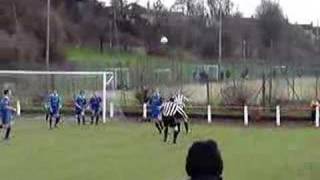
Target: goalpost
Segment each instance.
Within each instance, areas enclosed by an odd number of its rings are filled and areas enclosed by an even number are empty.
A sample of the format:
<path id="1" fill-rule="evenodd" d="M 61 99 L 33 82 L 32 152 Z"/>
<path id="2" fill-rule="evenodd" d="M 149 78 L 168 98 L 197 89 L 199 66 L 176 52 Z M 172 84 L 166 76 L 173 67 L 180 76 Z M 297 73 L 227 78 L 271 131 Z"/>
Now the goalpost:
<path id="1" fill-rule="evenodd" d="M 83 88 L 87 87 L 88 89 L 95 93 L 98 91 L 102 93 L 102 115 L 103 123 L 106 123 L 107 119 L 107 89 L 110 84 L 113 91 L 114 72 L 92 71 L 35 71 L 13 70 L 0 70 L 0 82 L 1 86 L 8 86 L 5 88 L 12 86 L 16 86 L 20 88 L 15 88 L 17 93 L 21 91 L 21 93 L 25 92 L 34 93 L 30 101 L 27 96 L 23 99 L 19 99 L 19 102 L 24 101 L 25 104 L 32 104 L 37 95 L 36 92 L 47 92 L 49 90 L 46 84 L 51 83 L 47 79 L 53 78 L 55 82 L 54 76 L 62 76 L 56 80 L 65 94 L 69 94 L 69 101 L 71 101 L 70 93 L 74 93 L 79 91 L 81 89 L 76 89 L 76 86 Z M 100 80 L 103 83 L 99 83 Z M 54 89 L 49 89 L 52 91 Z M 88 87 L 92 88 L 91 90 Z M 59 91 L 59 88 L 56 89 Z M 77 77 L 77 79 L 73 78 Z"/>

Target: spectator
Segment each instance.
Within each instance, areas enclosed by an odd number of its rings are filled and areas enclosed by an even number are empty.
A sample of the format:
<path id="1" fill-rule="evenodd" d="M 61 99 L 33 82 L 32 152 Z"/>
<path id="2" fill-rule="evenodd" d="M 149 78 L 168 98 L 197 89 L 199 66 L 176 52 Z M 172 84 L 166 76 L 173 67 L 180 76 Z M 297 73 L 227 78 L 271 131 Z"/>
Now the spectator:
<path id="1" fill-rule="evenodd" d="M 316 117 L 316 107 L 319 106 L 319 102 L 317 99 L 315 102 L 313 99 L 310 105 L 311 109 L 311 121 L 314 121 Z"/>
<path id="2" fill-rule="evenodd" d="M 201 71 L 199 75 L 200 77 L 200 82 L 202 83 L 206 83 L 209 79 L 209 77 L 207 73 L 203 70 L 204 71 Z"/>
<path id="3" fill-rule="evenodd" d="M 146 103 L 149 101 L 149 88 L 147 86 L 143 86 L 143 102 Z"/>
<path id="4" fill-rule="evenodd" d="M 216 142 L 212 140 L 207 140 L 209 141 L 203 141 L 195 142 L 191 147 L 189 150 L 186 160 L 186 171 L 189 176 L 192 180 L 222 180 L 223 164 L 223 162 L 220 151 L 219 152 L 218 146 Z"/>

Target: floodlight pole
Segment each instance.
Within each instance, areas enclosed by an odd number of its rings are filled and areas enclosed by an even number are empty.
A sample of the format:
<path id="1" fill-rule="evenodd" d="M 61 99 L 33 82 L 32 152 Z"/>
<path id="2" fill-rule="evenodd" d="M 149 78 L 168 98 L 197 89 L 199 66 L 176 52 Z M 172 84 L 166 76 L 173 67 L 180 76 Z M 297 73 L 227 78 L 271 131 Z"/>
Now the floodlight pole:
<path id="1" fill-rule="evenodd" d="M 316 40 L 318 47 L 318 52 L 319 50 L 319 39 L 320 41 L 319 36 L 319 19 L 317 19 L 317 23 L 316 34 Z"/>
<path id="2" fill-rule="evenodd" d="M 218 80 L 220 80 L 221 72 L 222 56 L 222 6 L 220 2 L 219 15 L 219 52 L 218 67 L 219 77 L 218 75 Z"/>
<path id="3" fill-rule="evenodd" d="M 244 62 L 246 62 L 247 56 L 246 52 L 247 50 L 247 44 L 246 40 L 243 40 L 242 44 L 243 42 L 243 50 L 242 48 L 243 52 L 243 58 Z"/>
<path id="4" fill-rule="evenodd" d="M 46 70 L 49 71 L 50 69 L 50 63 L 49 65 L 50 57 L 50 22 L 51 6 L 51 0 L 47 0 L 47 27 L 46 31 L 47 29 L 46 40 L 46 55 L 45 59 L 46 63 Z"/>
<path id="5" fill-rule="evenodd" d="M 51 0 L 47 0 L 47 20 L 46 37 L 46 52 L 45 56 L 46 70 L 49 71 L 50 69 L 50 23 L 51 7 Z M 47 78 L 47 89 L 49 92 L 50 88 L 50 82 L 52 82 L 52 80 L 51 75 L 48 75 Z"/>

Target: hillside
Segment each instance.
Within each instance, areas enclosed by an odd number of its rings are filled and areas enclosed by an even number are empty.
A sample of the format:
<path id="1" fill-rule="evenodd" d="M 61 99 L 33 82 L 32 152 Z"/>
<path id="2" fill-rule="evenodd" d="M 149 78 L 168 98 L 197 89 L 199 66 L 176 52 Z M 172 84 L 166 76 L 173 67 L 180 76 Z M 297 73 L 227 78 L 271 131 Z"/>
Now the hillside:
<path id="1" fill-rule="evenodd" d="M 76 56 L 70 60 L 82 60 L 70 49 L 92 49 L 96 52 L 100 52 L 104 58 L 97 57 L 94 61 L 89 62 L 81 61 L 85 64 L 99 65 L 110 58 L 117 59 L 116 55 L 112 52 L 122 52 L 121 59 L 136 59 L 171 59 L 192 61 L 217 60 L 219 55 L 219 25 L 214 7 L 208 12 L 204 11 L 199 4 L 194 4 L 193 8 L 185 12 L 177 8 L 186 4 L 177 4 L 169 9 L 156 3 L 146 8 L 134 3 L 127 4 L 123 1 L 113 1 L 112 6 L 107 7 L 95 0 L 57 0 L 52 3 L 51 20 L 50 59 L 52 64 L 61 65 L 68 63 L 65 59 L 69 59 L 71 53 Z M 284 64 L 295 64 L 308 63 L 314 62 L 319 56 L 319 40 L 316 29 L 313 25 L 302 25 L 290 24 L 285 18 L 281 9 L 278 4 L 272 3 L 262 7 L 267 7 L 265 14 L 260 14 L 257 10 L 257 16 L 250 18 L 243 18 L 240 13 L 225 9 L 222 20 L 222 57 L 225 62 L 231 61 L 236 62 L 245 59 L 252 61 L 261 60 L 268 62 L 280 62 Z M 36 68 L 43 68 L 45 55 L 46 31 L 46 5 L 44 1 L 36 0 L 2 0 L 0 5 L 0 41 L 0 58 L 1 68 L 27 67 Z M 166 36 L 170 41 L 165 46 L 160 43 L 161 36 Z M 276 12 L 279 14 L 272 14 L 267 12 Z"/>

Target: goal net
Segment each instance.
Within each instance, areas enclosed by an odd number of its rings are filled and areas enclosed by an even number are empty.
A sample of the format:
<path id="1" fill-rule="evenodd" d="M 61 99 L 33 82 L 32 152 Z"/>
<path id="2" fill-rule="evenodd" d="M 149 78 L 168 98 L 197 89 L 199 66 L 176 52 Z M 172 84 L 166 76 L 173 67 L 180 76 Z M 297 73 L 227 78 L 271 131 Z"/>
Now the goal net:
<path id="1" fill-rule="evenodd" d="M 87 101 L 94 93 L 101 97 L 102 101 L 102 118 L 105 123 L 107 119 L 107 109 L 114 95 L 115 84 L 114 81 L 114 76 L 113 72 L 94 72 L 60 71 L 0 71 L 0 86 L 1 90 L 8 89 L 12 90 L 13 98 L 13 102 L 18 103 L 21 108 L 22 115 L 27 114 L 44 114 L 44 106 L 49 93 L 56 89 L 62 101 L 62 113 L 68 115 L 73 115 L 74 105 L 74 98 L 78 95 L 81 90 L 85 91 Z"/>

